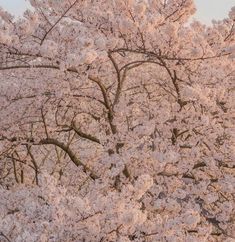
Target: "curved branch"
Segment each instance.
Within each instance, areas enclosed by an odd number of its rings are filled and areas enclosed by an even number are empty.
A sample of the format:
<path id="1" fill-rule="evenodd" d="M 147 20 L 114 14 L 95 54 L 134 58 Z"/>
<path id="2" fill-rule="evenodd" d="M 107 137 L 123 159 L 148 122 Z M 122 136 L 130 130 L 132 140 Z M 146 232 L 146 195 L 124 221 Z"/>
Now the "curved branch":
<path id="1" fill-rule="evenodd" d="M 122 87 L 121 75 L 120 72 L 122 71 L 120 71 L 116 62 L 111 54 L 111 51 L 110 53 L 109 51 L 108 56 L 112 63 L 116 72 L 117 78 L 117 89 L 115 95 L 114 101 L 113 102 L 113 106 L 115 106 L 115 105 L 118 101 L 121 91 Z"/>
<path id="2" fill-rule="evenodd" d="M 74 123 L 73 123 L 71 128 L 74 130 L 77 135 L 85 139 L 87 139 L 91 141 L 95 142 L 99 144 L 101 144 L 100 140 L 97 138 L 89 134 L 87 134 L 83 132 L 78 128 L 76 127 Z"/>

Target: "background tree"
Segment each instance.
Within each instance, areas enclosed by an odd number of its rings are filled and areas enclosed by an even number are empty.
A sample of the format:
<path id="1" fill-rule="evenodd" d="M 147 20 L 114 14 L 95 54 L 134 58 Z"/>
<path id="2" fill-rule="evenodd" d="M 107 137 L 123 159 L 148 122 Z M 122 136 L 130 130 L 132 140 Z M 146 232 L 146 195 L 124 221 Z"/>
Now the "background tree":
<path id="1" fill-rule="evenodd" d="M 229 14 L 229 18 L 213 23 L 212 28 L 195 21 L 188 25 L 189 18 L 196 11 L 192 0 L 157 1 L 80 1 L 30 0 L 33 10 L 27 10 L 23 18 L 16 20 L 8 13 L 1 9 L 0 36 L 0 112 L 0 175 L 2 203 L 0 209 L 2 220 L 0 227 L 1 237 L 7 241 L 215 241 L 231 241 L 234 237 L 234 129 L 234 48 L 235 44 L 234 7 Z"/>

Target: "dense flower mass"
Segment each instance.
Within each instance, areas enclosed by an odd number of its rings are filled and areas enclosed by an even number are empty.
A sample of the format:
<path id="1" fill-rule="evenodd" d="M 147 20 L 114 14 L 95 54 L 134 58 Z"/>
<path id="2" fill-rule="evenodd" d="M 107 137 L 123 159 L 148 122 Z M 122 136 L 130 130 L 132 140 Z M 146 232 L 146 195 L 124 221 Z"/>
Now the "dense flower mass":
<path id="1" fill-rule="evenodd" d="M 22 18 L 16 19 L 4 10 L 0 9 L 0 200 L 0 241 L 33 242 L 83 241 L 88 242 L 153 242 L 230 242 L 235 241 L 235 115 L 235 6 L 229 12 L 228 17 L 222 21 L 214 21 L 210 27 L 189 19 L 195 12 L 194 0 L 118 0 L 114 1 L 100 0 L 30 0 L 32 8 L 24 13 Z"/>

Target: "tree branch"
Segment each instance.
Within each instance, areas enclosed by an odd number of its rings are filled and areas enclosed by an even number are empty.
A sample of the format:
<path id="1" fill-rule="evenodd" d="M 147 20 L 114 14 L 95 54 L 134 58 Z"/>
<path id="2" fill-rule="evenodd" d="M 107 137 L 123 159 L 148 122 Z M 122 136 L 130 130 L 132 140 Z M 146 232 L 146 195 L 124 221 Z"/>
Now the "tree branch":
<path id="1" fill-rule="evenodd" d="M 70 148 L 63 143 L 55 139 L 51 138 L 47 138 L 40 141 L 39 144 L 45 145 L 49 145 L 51 144 L 57 146 L 66 152 L 72 161 L 76 166 L 82 166 L 85 173 L 90 173 L 90 175 L 89 176 L 94 180 L 98 178 L 88 167 L 79 160 Z"/>

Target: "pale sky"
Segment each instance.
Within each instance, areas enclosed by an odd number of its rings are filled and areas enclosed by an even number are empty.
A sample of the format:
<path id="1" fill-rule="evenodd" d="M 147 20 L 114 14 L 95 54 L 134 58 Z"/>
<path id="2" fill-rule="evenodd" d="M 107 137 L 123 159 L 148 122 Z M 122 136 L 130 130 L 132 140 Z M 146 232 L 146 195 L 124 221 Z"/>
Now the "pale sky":
<path id="1" fill-rule="evenodd" d="M 196 5 L 198 10 L 195 16 L 195 18 L 200 20 L 205 23 L 208 24 L 210 23 L 212 19 L 216 19 L 217 20 L 222 19 L 227 16 L 228 13 L 232 6 L 235 6 L 235 0 L 195 0 Z M 26 0 L 0 0 L 0 6 L 6 9 L 12 13 L 16 15 L 20 15 L 29 5 Z"/>

